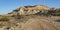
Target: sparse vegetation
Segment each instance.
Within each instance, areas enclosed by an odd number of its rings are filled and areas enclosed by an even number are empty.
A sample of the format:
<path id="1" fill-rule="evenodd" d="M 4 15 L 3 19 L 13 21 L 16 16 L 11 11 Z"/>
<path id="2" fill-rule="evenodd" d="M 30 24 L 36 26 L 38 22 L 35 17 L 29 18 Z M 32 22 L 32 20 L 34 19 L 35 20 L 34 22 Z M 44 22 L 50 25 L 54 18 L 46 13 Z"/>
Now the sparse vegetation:
<path id="1" fill-rule="evenodd" d="M 2 16 L 0 19 L 0 21 L 9 21 L 9 17 L 5 16 Z"/>
<path id="2" fill-rule="evenodd" d="M 38 15 L 49 16 L 60 16 L 60 10 L 48 10 L 46 11 L 42 12 L 44 13 L 40 12 L 36 13 Z"/>
<path id="3" fill-rule="evenodd" d="M 47 12 L 47 15 L 56 16 L 60 16 L 60 10 L 51 10 Z"/>

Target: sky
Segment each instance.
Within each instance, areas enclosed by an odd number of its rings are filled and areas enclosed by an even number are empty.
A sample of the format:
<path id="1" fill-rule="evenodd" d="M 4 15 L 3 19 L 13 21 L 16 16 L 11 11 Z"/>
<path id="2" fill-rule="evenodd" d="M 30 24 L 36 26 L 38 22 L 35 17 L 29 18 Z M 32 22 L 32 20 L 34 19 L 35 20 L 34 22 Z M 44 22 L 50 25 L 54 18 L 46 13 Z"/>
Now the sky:
<path id="1" fill-rule="evenodd" d="M 60 8 L 60 0 L 0 0 L 0 14 L 6 14 L 13 11 L 13 10 L 18 8 L 22 6 L 32 5 L 41 4 L 45 5 L 49 7 L 51 7 Z"/>

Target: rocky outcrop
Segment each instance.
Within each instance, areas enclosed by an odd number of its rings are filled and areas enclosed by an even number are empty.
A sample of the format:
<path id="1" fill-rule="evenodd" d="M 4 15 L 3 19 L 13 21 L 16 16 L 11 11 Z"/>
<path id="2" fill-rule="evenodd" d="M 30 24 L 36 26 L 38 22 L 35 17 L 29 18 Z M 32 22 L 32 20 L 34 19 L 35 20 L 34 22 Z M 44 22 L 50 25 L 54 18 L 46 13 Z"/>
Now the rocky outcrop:
<path id="1" fill-rule="evenodd" d="M 11 13 L 10 14 L 16 15 L 17 14 L 22 15 L 26 15 L 35 14 L 39 12 L 45 12 L 43 11 L 51 9 L 46 6 L 42 5 L 35 5 L 33 6 L 24 6 L 19 8 L 15 10 Z"/>
<path id="2" fill-rule="evenodd" d="M 7 14 L 10 15 L 30 15 L 34 14 L 45 15 L 51 15 L 56 16 L 60 16 L 60 8 L 50 8 L 46 6 L 39 4 L 40 5 L 29 6 L 25 6 L 18 8 L 14 10 L 10 13 Z"/>
<path id="3" fill-rule="evenodd" d="M 43 12 L 44 10 L 48 10 L 50 9 L 46 6 L 42 5 L 37 5 L 33 6 L 25 6 L 20 8 L 19 10 L 19 14 L 22 15 L 26 15 L 33 14 L 37 13 L 41 11 Z"/>

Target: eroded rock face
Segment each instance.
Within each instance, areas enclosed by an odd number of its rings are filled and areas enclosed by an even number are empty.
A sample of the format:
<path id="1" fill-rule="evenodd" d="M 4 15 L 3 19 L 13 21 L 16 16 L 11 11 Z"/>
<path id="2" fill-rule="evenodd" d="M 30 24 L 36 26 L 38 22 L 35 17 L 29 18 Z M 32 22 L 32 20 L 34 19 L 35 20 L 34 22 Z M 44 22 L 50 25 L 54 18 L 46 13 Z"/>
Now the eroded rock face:
<path id="1" fill-rule="evenodd" d="M 33 6 L 24 6 L 19 8 L 15 10 L 11 13 L 9 14 L 15 15 L 19 14 L 20 15 L 26 15 L 35 14 L 39 12 L 44 12 L 44 10 L 48 10 L 51 9 L 46 6 L 42 5 L 35 5 Z"/>
<path id="2" fill-rule="evenodd" d="M 44 10 L 48 10 L 50 9 L 46 6 L 42 5 L 37 5 L 33 6 L 25 6 L 20 8 L 19 10 L 19 14 L 22 15 L 26 15 L 33 14 L 37 13 L 41 11 L 43 12 Z"/>

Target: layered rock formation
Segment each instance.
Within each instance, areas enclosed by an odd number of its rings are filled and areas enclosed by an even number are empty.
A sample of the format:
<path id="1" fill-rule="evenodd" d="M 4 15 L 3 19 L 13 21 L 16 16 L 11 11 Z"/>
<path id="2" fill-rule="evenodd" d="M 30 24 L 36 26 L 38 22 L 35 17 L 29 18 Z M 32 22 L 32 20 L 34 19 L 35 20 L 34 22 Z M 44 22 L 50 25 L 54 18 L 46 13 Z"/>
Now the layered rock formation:
<path id="1" fill-rule="evenodd" d="M 12 12 L 12 14 L 16 14 L 15 15 L 17 14 L 22 15 L 26 15 L 35 14 L 39 12 L 44 12 L 45 10 L 49 10 L 51 9 L 46 6 L 42 5 L 35 5 L 33 6 L 24 6 L 17 9 Z"/>
<path id="2" fill-rule="evenodd" d="M 19 10 L 20 14 L 21 15 L 27 14 L 25 15 L 30 14 L 34 14 L 44 10 L 49 10 L 49 8 L 43 5 L 36 5 L 34 6 L 26 6 L 22 7 L 19 9 L 20 11 Z"/>

